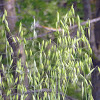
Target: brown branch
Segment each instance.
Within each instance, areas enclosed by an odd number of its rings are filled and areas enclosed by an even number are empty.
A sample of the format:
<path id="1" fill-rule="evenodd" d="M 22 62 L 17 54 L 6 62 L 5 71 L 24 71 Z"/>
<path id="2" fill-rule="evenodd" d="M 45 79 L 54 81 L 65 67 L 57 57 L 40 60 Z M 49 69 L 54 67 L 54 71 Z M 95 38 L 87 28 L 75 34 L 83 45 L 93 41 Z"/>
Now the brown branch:
<path id="1" fill-rule="evenodd" d="M 43 37 L 56 31 L 50 31 L 48 32 L 43 34 L 37 35 L 37 38 L 42 38 Z M 30 40 L 37 39 L 34 37 L 29 37 L 31 38 L 26 38 L 26 40 Z"/>
<path id="2" fill-rule="evenodd" d="M 62 29 L 60 27 L 59 29 L 51 28 L 37 24 L 36 27 L 41 28 L 43 28 L 50 31 L 62 31 Z M 96 18 L 90 20 L 90 24 L 92 24 L 92 23 L 100 21 L 100 17 Z M 74 29 L 78 27 L 78 25 L 73 25 L 75 26 L 70 26 L 69 29 L 70 30 Z M 88 20 L 81 23 L 82 26 L 86 24 L 87 22 L 88 24 Z"/>
<path id="3" fill-rule="evenodd" d="M 90 20 L 90 24 L 100 21 L 100 17 L 96 18 Z M 69 30 L 74 29 L 78 27 L 78 25 L 75 25 L 68 28 L 71 29 Z M 82 26 L 86 24 L 87 22 L 88 24 L 88 20 L 81 23 Z"/>
<path id="4" fill-rule="evenodd" d="M 34 27 L 38 28 L 42 28 L 49 31 L 49 32 L 42 34 L 38 35 L 37 38 L 42 38 L 42 37 L 52 33 L 55 32 L 59 31 L 60 33 L 62 30 L 60 27 L 59 29 L 51 28 L 45 26 L 39 25 L 41 24 L 36 24 L 36 26 Z M 90 24 L 100 21 L 100 17 L 96 18 L 90 20 Z M 78 25 L 73 25 L 75 26 L 70 26 L 69 29 L 70 30 L 77 28 L 78 28 Z M 87 22 L 88 24 L 88 20 L 81 23 L 82 26 L 86 24 Z M 36 38 L 33 37 L 29 37 L 31 38 L 27 38 L 26 40 L 31 40 Z"/>

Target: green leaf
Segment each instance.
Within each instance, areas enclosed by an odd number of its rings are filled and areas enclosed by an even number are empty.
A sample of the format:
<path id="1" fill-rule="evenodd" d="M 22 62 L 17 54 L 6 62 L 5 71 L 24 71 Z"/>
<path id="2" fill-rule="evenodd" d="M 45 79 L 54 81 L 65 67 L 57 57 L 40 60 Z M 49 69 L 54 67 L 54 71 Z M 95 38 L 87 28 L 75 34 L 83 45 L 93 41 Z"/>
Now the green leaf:
<path id="1" fill-rule="evenodd" d="M 25 50 L 25 53 L 27 57 L 28 55 L 27 50 Z"/>
<path id="2" fill-rule="evenodd" d="M 98 67 L 98 70 L 100 74 L 100 67 Z"/>
<path id="3" fill-rule="evenodd" d="M 4 69 L 4 65 L 2 63 L 2 67 L 3 73 L 5 70 Z"/>
<path id="4" fill-rule="evenodd" d="M 82 99 L 84 95 L 84 90 L 83 81 L 82 83 Z"/>
<path id="5" fill-rule="evenodd" d="M 21 95 L 21 100 L 24 100 L 24 95 Z"/>
<path id="6" fill-rule="evenodd" d="M 30 56 L 32 56 L 32 50 L 30 48 Z"/>
<path id="7" fill-rule="evenodd" d="M 10 63 L 10 67 L 11 66 L 13 62 L 13 58 Z"/>
<path id="8" fill-rule="evenodd" d="M 18 76 L 15 81 L 16 84 L 18 81 Z"/>
<path id="9" fill-rule="evenodd" d="M 0 57 L 0 63 L 2 60 L 2 54 Z"/>
<path id="10" fill-rule="evenodd" d="M 20 34 L 21 38 L 23 38 L 23 31 L 21 31 Z"/>
<path id="11" fill-rule="evenodd" d="M 11 90 L 8 90 L 7 92 L 7 96 L 9 96 L 11 94 Z"/>
<path id="12" fill-rule="evenodd" d="M 59 12 L 57 12 L 57 22 L 59 22 Z"/>
<path id="13" fill-rule="evenodd" d="M 20 21 L 19 30 L 19 34 L 21 31 L 22 27 L 22 23 Z"/>
<path id="14" fill-rule="evenodd" d="M 0 88 L 2 83 L 1 75 L 0 73 Z"/>
<path id="15" fill-rule="evenodd" d="M 32 96 L 33 98 L 33 100 L 36 100 L 34 95 Z"/>
<path id="16" fill-rule="evenodd" d="M 85 77 L 81 74 L 80 75 L 86 84 L 87 86 L 88 84 L 88 83 Z"/>
<path id="17" fill-rule="evenodd" d="M 5 9 L 4 12 L 5 16 L 7 16 L 7 11 Z"/>
<path id="18" fill-rule="evenodd" d="M 27 43 L 25 37 L 24 40 L 24 44 L 26 44 Z"/>
<path id="19" fill-rule="evenodd" d="M 2 23 L 5 19 L 5 15 L 3 15 L 2 19 Z"/>

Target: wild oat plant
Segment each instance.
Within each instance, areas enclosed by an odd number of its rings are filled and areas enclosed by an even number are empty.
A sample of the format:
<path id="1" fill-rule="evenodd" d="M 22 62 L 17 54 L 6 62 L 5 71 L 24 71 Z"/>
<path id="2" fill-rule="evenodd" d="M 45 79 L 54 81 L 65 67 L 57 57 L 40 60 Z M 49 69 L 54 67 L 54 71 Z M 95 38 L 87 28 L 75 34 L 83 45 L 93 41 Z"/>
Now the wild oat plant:
<path id="1" fill-rule="evenodd" d="M 6 44 L 6 57 L 4 60 L 1 54 L 0 59 L 0 69 L 2 73 L 0 75 L 0 100 L 3 100 L 4 96 L 10 100 L 18 100 L 18 99 L 20 95 L 20 100 L 25 100 L 26 97 L 30 94 L 31 94 L 31 100 L 76 100 L 71 97 L 81 100 L 92 100 L 91 85 L 91 81 L 90 77 L 93 70 L 94 69 L 91 70 L 92 59 L 91 58 L 92 51 L 88 40 L 89 38 L 87 40 L 86 33 L 89 37 L 90 35 L 90 31 L 89 26 L 90 28 L 90 24 L 89 21 L 86 25 L 82 26 L 81 27 L 80 20 L 80 19 L 78 15 L 76 17 L 73 7 L 73 5 L 68 13 L 61 19 L 59 17 L 59 13 L 57 13 L 57 18 L 56 27 L 57 31 L 55 32 L 54 33 L 55 39 L 47 39 L 40 41 L 39 40 L 36 33 L 35 28 L 33 28 L 33 40 L 29 40 L 27 41 L 23 34 L 23 29 L 21 23 L 19 30 L 21 35 L 21 39 L 17 38 L 18 43 L 23 43 L 23 45 L 26 57 L 26 61 L 25 64 L 27 68 L 27 74 L 29 85 L 27 90 L 25 86 L 24 85 L 24 80 L 25 74 L 23 66 L 21 64 L 21 59 L 17 59 L 17 67 L 15 70 L 16 74 L 17 72 L 19 76 L 14 79 L 13 72 L 12 68 L 13 58 L 12 56 L 14 51 L 13 51 L 11 46 L 10 45 L 8 40 L 7 39 L 5 31 L 4 33 Z M 4 26 L 9 30 L 5 17 L 6 15 L 5 13 L 2 20 L 4 21 L 5 20 Z M 17 93 L 13 95 L 13 91 L 16 87 L 16 83 L 17 85 Z M 77 26 L 78 27 L 74 28 L 73 28 L 76 24 Z M 34 25 L 32 26 L 35 26 L 35 21 L 34 19 Z M 88 32 L 85 31 L 87 28 Z M 17 81 L 19 80 L 20 82 Z"/>

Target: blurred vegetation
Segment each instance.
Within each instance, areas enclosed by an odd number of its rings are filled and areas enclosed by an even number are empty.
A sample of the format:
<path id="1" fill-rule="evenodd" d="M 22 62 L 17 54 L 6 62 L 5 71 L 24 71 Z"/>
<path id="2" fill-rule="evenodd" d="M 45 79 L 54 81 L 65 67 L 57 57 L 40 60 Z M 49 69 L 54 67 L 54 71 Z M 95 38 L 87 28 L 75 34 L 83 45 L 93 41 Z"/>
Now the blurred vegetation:
<path id="1" fill-rule="evenodd" d="M 58 12 L 60 13 L 60 17 L 63 18 L 67 11 L 69 11 L 71 6 L 74 5 L 74 8 L 77 14 L 79 14 L 82 19 L 83 17 L 83 10 L 82 1 L 80 0 L 61 0 L 63 1 L 55 0 L 49 0 L 51 1 L 43 0 L 33 0 L 35 1 L 30 0 L 26 1 L 28 0 L 22 0 L 18 2 L 17 2 L 20 8 L 18 10 L 18 8 L 16 9 L 18 13 L 19 10 L 19 13 L 17 14 L 23 18 L 19 21 L 22 21 L 23 24 L 27 23 L 26 24 L 27 28 L 30 24 L 31 25 L 32 22 L 34 17 L 37 19 L 35 20 L 40 22 L 39 23 L 46 26 L 50 26 L 55 27 L 55 23 L 53 22 L 56 22 L 56 13 Z"/>

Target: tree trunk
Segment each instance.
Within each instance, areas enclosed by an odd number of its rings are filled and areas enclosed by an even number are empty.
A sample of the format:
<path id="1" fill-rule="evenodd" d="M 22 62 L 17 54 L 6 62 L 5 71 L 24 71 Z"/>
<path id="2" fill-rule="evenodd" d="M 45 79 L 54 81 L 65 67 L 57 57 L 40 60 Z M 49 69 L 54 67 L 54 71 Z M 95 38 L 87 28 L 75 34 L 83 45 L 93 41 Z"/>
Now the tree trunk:
<path id="1" fill-rule="evenodd" d="M 19 74 L 16 72 L 17 62 L 20 58 L 21 60 L 21 64 L 23 68 L 24 66 L 24 83 L 21 84 L 24 84 L 27 90 L 28 90 L 29 85 L 28 80 L 27 73 L 27 69 L 25 65 L 26 60 L 25 57 L 23 43 L 19 44 L 19 43 L 16 38 L 19 37 L 20 40 L 21 38 L 17 35 L 19 34 L 13 34 L 17 32 L 15 30 L 15 26 L 17 19 L 15 9 L 15 0 L 5 0 L 4 8 L 6 9 L 7 13 L 7 18 L 8 26 L 10 30 L 10 33 L 6 28 L 6 36 L 11 47 L 12 47 L 14 55 L 13 56 L 13 64 L 12 65 L 14 78 L 16 81 L 17 76 L 18 78 L 19 79 Z M 20 80 L 18 80 L 17 84 L 16 85 L 16 89 L 13 91 L 12 92 L 16 94 L 18 91 L 17 90 L 17 86 L 20 82 Z M 24 100 L 30 100 L 30 96 L 29 96 Z M 13 41 L 13 38 L 15 38 L 16 42 Z M 20 49 L 20 54 L 18 54 L 18 52 Z"/>
<path id="2" fill-rule="evenodd" d="M 6 8 L 7 14 L 7 19 L 9 28 L 11 32 L 14 31 L 16 22 L 17 20 L 15 9 L 15 0 L 5 0 L 4 5 L 5 10 Z"/>
<path id="3" fill-rule="evenodd" d="M 96 21 L 95 28 L 95 32 L 96 44 L 98 50 L 100 50 L 100 21 L 98 21 L 97 23 Z M 97 0 L 96 5 L 96 17 L 100 17 L 100 0 Z"/>
<path id="4" fill-rule="evenodd" d="M 82 0 L 83 4 L 84 12 L 84 20 L 92 19 L 92 15 L 91 8 L 90 0 Z M 95 38 L 94 33 L 94 26 L 93 22 L 90 26 L 90 39 L 89 39 L 91 47 L 94 52 L 96 52 Z M 87 36 L 88 36 L 88 35 L 87 34 Z"/>
<path id="5" fill-rule="evenodd" d="M 92 90 L 93 94 L 92 92 L 94 100 L 100 100 L 100 74 L 97 67 L 98 65 L 100 68 L 100 21 L 98 21 L 97 23 L 96 21 L 95 27 L 95 31 L 94 29 L 95 33 L 95 40 L 96 44 L 97 52 L 95 52 L 95 55 L 97 59 L 93 60 L 93 67 L 95 67 L 95 69 L 92 74 L 92 78 L 93 92 Z M 100 17 L 100 0 L 96 0 L 96 17 Z"/>
<path id="6" fill-rule="evenodd" d="M 98 67 L 96 66 L 100 66 L 100 61 L 94 60 L 93 61 L 93 67 L 95 67 L 95 69 L 92 74 L 92 84 L 93 90 L 92 88 L 92 93 L 94 100 L 100 100 L 100 74 L 98 70 Z"/>
<path id="7" fill-rule="evenodd" d="M 93 58 L 93 66 L 95 69 L 92 74 L 91 76 L 92 82 L 92 87 L 93 85 L 92 92 L 92 93 L 94 100 L 100 100 L 100 77 L 98 69 L 96 66 L 100 66 L 100 62 L 96 60 Z M 99 35 L 100 31 L 100 26 L 99 28 L 100 24 L 100 21 L 96 23 L 94 27 L 94 25 L 92 23 L 90 28 L 91 32 L 90 43 L 95 56 L 95 57 L 99 59 L 98 56 L 99 58 L 98 54 L 99 55 L 97 51 L 97 49 L 99 45 L 98 45 L 100 42 L 100 33 Z M 85 20 L 90 19 L 92 18 L 91 11 L 90 0 L 83 0 L 84 10 L 84 16 L 85 14 L 84 18 Z M 96 17 L 100 17 L 98 16 L 100 13 L 98 15 L 98 12 L 100 12 L 100 8 L 99 10 L 100 6 L 100 0 L 98 0 L 97 5 L 96 4 L 97 10 L 96 9 L 97 13 Z M 95 31 L 94 29 L 95 28 Z"/>
<path id="8" fill-rule="evenodd" d="M 83 4 L 84 12 L 84 20 L 86 20 L 92 18 L 91 15 L 91 11 L 90 0 L 82 0 Z"/>

